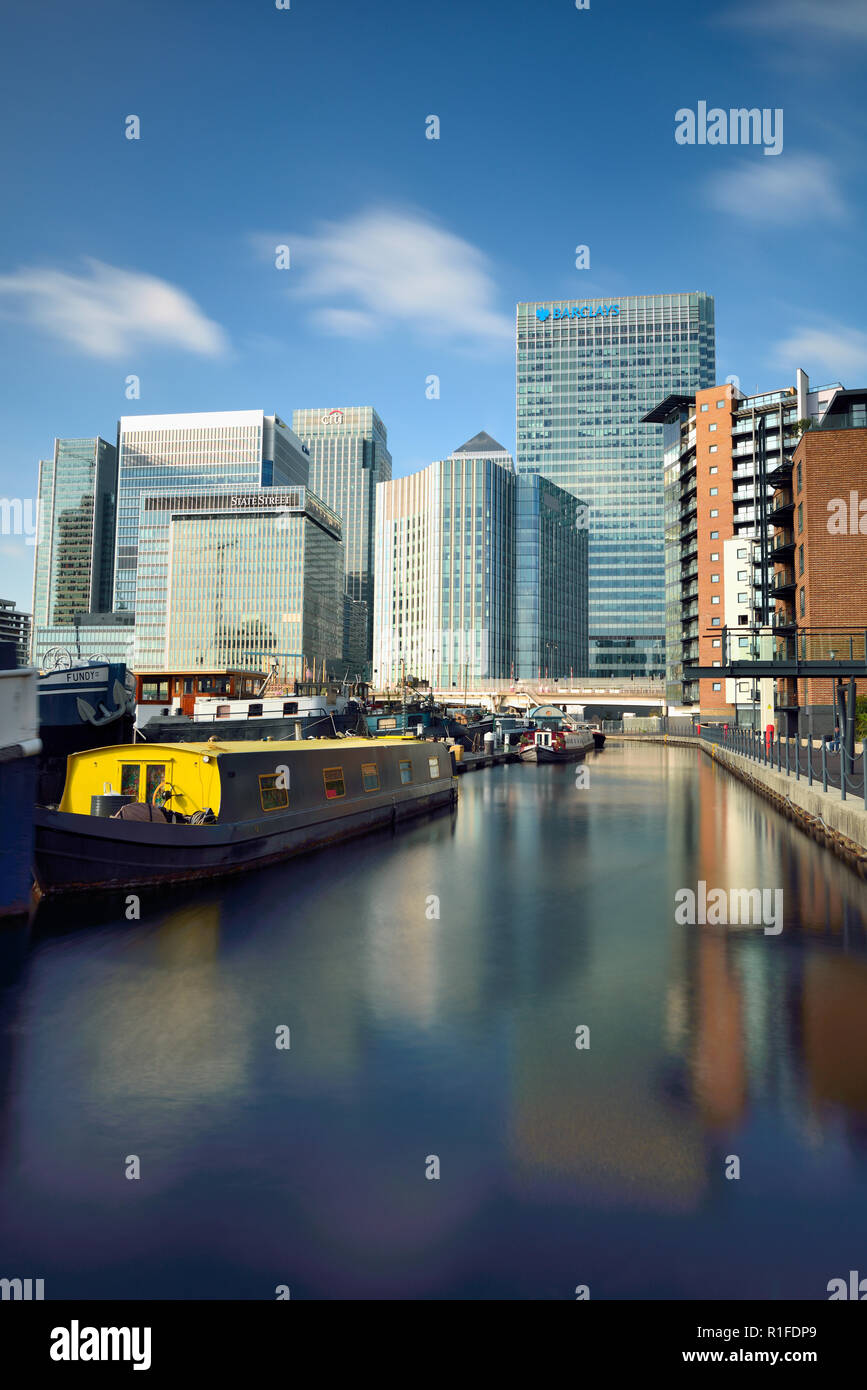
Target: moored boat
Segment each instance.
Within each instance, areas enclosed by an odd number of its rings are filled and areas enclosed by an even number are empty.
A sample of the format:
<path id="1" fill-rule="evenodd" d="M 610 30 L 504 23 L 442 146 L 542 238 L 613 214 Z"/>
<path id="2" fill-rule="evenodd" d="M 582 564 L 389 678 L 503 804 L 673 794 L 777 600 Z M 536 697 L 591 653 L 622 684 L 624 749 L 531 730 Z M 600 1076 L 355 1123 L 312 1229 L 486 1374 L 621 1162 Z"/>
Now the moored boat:
<path id="1" fill-rule="evenodd" d="M 85 752 L 71 756 L 60 809 L 36 808 L 35 876 L 39 890 L 46 894 L 171 883 L 234 874 L 451 805 L 457 794 L 448 751 L 443 744 L 407 738 L 226 743 L 215 738 L 203 743 L 142 743 Z"/>
<path id="2" fill-rule="evenodd" d="M 547 762 L 567 762 L 582 758 L 594 747 L 593 732 L 549 729 L 538 729 L 523 735 L 518 750 L 520 758 L 524 761 L 540 763 Z"/>

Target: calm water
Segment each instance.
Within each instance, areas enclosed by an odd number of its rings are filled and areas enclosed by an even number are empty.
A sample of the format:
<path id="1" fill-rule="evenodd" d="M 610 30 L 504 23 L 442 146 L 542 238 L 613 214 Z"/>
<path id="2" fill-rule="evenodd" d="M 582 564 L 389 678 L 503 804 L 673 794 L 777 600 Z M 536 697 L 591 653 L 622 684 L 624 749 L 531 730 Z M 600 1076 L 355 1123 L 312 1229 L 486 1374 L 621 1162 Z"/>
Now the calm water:
<path id="1" fill-rule="evenodd" d="M 570 1298 L 580 1282 L 597 1298 L 826 1298 L 827 1280 L 867 1266 L 867 886 L 696 751 L 630 743 L 589 760 L 590 787 L 575 789 L 575 767 L 508 766 L 464 777 L 457 812 L 185 897 L 143 901 L 140 922 L 84 902 L 42 919 L 34 931 L 1 934 L 0 1276 L 45 1277 L 47 1298 L 266 1298 L 285 1283 L 294 1298 Z M 710 886 L 784 888 L 784 933 L 674 925 L 674 892 L 703 878 Z M 741 1180 L 725 1179 L 726 1155 L 740 1157 Z M 140 1156 L 141 1180 L 125 1179 L 125 1158 Z M 590 1050 L 575 1050 L 577 1026 L 590 1026 Z M 439 1156 L 440 1181 L 425 1179 L 426 1156 Z M 274 1047 L 279 1025 L 290 1027 L 290 1050 Z"/>

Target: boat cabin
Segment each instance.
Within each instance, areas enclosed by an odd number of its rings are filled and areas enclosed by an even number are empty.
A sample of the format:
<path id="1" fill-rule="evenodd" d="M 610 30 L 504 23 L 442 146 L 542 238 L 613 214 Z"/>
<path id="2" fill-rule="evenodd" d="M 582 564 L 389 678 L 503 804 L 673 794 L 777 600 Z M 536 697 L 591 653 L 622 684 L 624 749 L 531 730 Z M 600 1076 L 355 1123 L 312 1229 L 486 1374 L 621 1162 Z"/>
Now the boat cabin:
<path id="1" fill-rule="evenodd" d="M 451 760 L 445 745 L 421 742 L 412 737 L 377 740 L 358 738 L 234 742 L 158 743 L 142 742 L 74 754 L 69 758 L 66 784 L 59 811 L 88 816 L 94 814 L 94 798 L 106 796 L 155 805 L 185 818 L 210 810 L 217 822 L 265 821 L 274 812 L 327 811 L 331 803 L 354 803 L 417 795 L 452 781 Z"/>

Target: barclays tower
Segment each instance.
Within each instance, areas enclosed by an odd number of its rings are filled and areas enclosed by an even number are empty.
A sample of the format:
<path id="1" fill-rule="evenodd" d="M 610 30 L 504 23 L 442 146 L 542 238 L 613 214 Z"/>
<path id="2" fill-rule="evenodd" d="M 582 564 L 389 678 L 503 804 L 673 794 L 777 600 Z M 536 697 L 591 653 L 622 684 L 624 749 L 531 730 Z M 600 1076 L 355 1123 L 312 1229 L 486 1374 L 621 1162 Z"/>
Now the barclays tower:
<path id="1" fill-rule="evenodd" d="M 714 300 L 708 293 L 693 293 L 529 302 L 517 305 L 517 462 L 519 472 L 541 473 L 589 505 L 589 674 L 596 677 L 664 677 L 665 617 L 663 447 L 661 426 L 639 424 L 641 416 L 667 396 L 712 386 L 715 380 Z"/>

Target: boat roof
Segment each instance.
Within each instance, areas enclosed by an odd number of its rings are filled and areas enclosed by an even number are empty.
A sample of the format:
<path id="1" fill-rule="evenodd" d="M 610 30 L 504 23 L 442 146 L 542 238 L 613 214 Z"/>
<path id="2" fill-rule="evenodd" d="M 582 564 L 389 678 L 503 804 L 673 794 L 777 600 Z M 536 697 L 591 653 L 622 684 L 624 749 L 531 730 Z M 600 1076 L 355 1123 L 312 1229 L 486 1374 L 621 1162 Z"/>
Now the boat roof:
<path id="1" fill-rule="evenodd" d="M 163 742 L 141 741 L 133 744 L 115 745 L 83 751 L 71 756 L 86 758 L 105 753 L 120 757 L 141 756 L 164 752 L 175 756 L 184 752 L 213 755 L 269 752 L 289 745 L 293 752 L 312 752 L 327 746 L 337 750 L 342 747 L 374 749 L 384 746 L 402 745 L 419 742 L 414 735 L 396 735 L 390 738 L 365 738 L 361 737 L 331 738 L 324 737 L 300 740 L 276 739 L 223 741 L 219 739 L 191 742 Z"/>

